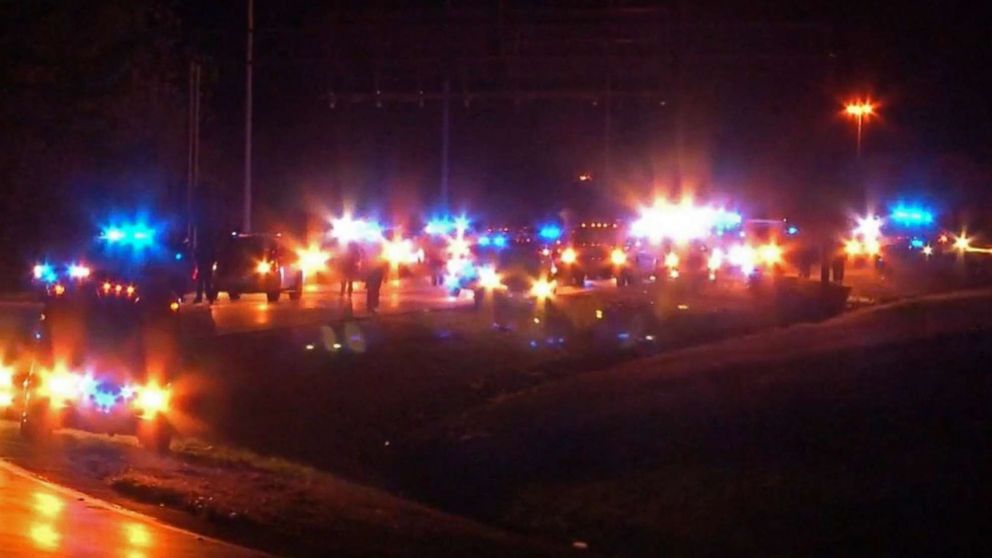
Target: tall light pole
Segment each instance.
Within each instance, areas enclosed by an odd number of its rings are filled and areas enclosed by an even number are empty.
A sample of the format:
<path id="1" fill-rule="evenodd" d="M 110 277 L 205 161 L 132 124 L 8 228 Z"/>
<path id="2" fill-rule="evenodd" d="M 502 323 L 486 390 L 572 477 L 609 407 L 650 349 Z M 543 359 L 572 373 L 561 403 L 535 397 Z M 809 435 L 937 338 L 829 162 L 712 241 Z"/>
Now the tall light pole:
<path id="1" fill-rule="evenodd" d="M 246 54 L 246 81 L 245 132 L 244 177 L 244 199 L 242 232 L 247 233 L 251 231 L 252 188 L 252 125 L 253 105 L 252 88 L 254 15 L 253 0 L 247 0 L 247 31 Z"/>
<path id="2" fill-rule="evenodd" d="M 194 199 L 197 189 L 199 165 L 200 115 L 201 93 L 200 94 L 201 68 L 199 62 L 194 59 L 190 61 L 189 76 L 188 134 L 188 155 L 186 205 L 187 229 L 186 238 L 191 247 L 195 248 L 196 242 L 196 227 L 200 224 L 198 220 L 194 218 Z M 201 217 L 207 209 L 201 200 L 199 211 Z"/>
<path id="3" fill-rule="evenodd" d="M 864 122 L 871 117 L 875 115 L 875 105 L 869 100 L 850 102 L 845 104 L 844 111 L 846 115 L 856 120 L 857 137 L 856 142 L 856 155 L 859 160 L 861 156 L 862 133 Z"/>

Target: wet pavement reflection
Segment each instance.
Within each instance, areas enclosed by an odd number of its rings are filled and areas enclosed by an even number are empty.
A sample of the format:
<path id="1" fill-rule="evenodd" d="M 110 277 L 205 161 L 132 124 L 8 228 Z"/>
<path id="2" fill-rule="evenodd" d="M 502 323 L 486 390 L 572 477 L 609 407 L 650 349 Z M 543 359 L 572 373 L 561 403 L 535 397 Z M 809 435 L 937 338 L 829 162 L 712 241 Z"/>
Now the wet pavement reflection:
<path id="1" fill-rule="evenodd" d="M 190 304 L 183 307 L 184 314 L 195 314 L 209 311 L 216 332 L 221 334 L 313 325 L 330 320 L 367 315 L 365 289 L 358 282 L 353 296 L 341 296 L 332 291 L 306 292 L 300 300 L 294 301 L 284 298 L 275 303 L 266 302 L 264 294 L 243 295 L 240 301 L 232 302 L 223 293 L 217 302 L 211 306 Z M 388 285 L 383 290 L 380 311 L 387 314 L 429 309 L 447 309 L 471 305 L 471 296 L 451 297 L 441 289 L 435 288 L 412 281 L 405 281 L 398 285 Z"/>
<path id="2" fill-rule="evenodd" d="M 39 556 L 148 558 L 163 557 L 237 557 L 264 556 L 259 553 L 198 536 L 188 532 L 161 524 L 151 518 L 121 510 L 109 504 L 42 482 L 13 466 L 0 461 L 0 554 L 6 558 Z"/>

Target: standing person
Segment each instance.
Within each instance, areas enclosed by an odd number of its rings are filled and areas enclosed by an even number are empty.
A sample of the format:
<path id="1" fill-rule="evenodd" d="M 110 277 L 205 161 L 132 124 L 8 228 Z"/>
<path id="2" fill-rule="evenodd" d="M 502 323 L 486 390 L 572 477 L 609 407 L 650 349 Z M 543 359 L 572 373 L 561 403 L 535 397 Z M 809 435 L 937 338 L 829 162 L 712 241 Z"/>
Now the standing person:
<path id="1" fill-rule="evenodd" d="M 202 227 L 199 231 L 195 250 L 196 274 L 196 291 L 194 303 L 201 303 L 205 294 L 209 303 L 213 303 L 214 295 L 213 278 L 214 264 L 216 260 L 216 255 L 214 238 L 207 227 Z"/>
<path id="2" fill-rule="evenodd" d="M 380 258 L 375 261 L 370 263 L 366 280 L 366 305 L 369 313 L 377 313 L 380 301 L 381 288 L 387 269 L 388 264 L 384 259 Z"/>
<path id="3" fill-rule="evenodd" d="M 446 260 L 445 253 L 445 248 L 438 239 L 431 238 L 427 245 L 426 262 L 430 274 L 432 286 L 438 286 L 443 285 L 443 272 Z"/>
<path id="4" fill-rule="evenodd" d="M 340 273 L 341 271 L 341 281 L 340 296 L 348 295 L 349 296 L 353 295 L 354 282 L 358 273 L 361 261 L 361 250 L 357 243 L 353 242 L 349 242 L 345 248 L 345 252 L 341 260 Z"/>

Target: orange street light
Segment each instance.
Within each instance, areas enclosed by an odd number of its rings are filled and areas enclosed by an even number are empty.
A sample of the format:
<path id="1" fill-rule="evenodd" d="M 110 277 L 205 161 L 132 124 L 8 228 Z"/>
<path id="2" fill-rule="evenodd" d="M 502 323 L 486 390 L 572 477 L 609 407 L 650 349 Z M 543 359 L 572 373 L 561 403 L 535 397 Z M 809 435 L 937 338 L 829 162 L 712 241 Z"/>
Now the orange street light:
<path id="1" fill-rule="evenodd" d="M 875 105 L 869 100 L 850 102 L 845 104 L 844 111 L 847 116 L 855 119 L 857 127 L 857 138 L 856 149 L 857 157 L 860 158 L 861 154 L 862 132 L 863 125 L 865 121 L 876 114 Z"/>

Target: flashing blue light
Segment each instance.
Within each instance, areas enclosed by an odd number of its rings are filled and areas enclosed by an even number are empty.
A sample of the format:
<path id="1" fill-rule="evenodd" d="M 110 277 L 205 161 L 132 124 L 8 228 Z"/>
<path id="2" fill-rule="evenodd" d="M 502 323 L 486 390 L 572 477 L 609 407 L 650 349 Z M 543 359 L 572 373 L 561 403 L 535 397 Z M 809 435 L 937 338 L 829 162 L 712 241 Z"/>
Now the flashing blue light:
<path id="1" fill-rule="evenodd" d="M 915 227 L 932 225 L 935 220 L 934 213 L 930 210 L 922 206 L 899 204 L 892 208 L 889 218 L 891 221 L 898 225 L 910 227 Z"/>
<path id="2" fill-rule="evenodd" d="M 556 224 L 546 224 L 541 226 L 538 232 L 539 237 L 545 240 L 552 241 L 557 240 L 561 237 L 563 232 L 561 227 Z"/>
<path id="3" fill-rule="evenodd" d="M 486 235 L 480 235 L 477 241 L 477 244 L 482 247 L 486 247 L 490 246 L 493 242 L 493 240 L 490 236 Z"/>
<path id="4" fill-rule="evenodd" d="M 461 279 L 458 275 L 454 274 L 449 274 L 444 277 L 444 286 L 450 289 L 460 288 L 461 284 Z"/>
<path id="5" fill-rule="evenodd" d="M 432 235 L 441 235 L 448 234 L 455 225 L 448 219 L 442 218 L 435 218 L 428 222 L 425 228 L 425 233 Z"/>
<path id="6" fill-rule="evenodd" d="M 789 236 L 798 234 L 799 230 L 796 226 L 790 225 L 787 229 L 786 231 Z"/>
<path id="7" fill-rule="evenodd" d="M 47 263 L 42 263 L 34 265 L 33 269 L 33 275 L 35 279 L 48 283 L 54 283 L 57 279 L 57 275 L 51 265 Z"/>
<path id="8" fill-rule="evenodd" d="M 126 237 L 125 232 L 119 228 L 115 227 L 111 227 L 104 230 L 101 236 L 110 243 L 115 243 L 123 241 Z"/>
<path id="9" fill-rule="evenodd" d="M 493 245 L 497 248 L 504 248 L 508 245 L 508 240 L 506 236 L 502 234 L 494 236 L 492 240 Z"/>
<path id="10" fill-rule="evenodd" d="M 910 241 L 910 248 L 922 249 L 925 245 L 925 241 L 923 239 L 914 237 Z"/>
<path id="11" fill-rule="evenodd" d="M 121 226 L 111 226 L 103 229 L 100 237 L 109 244 L 114 245 L 129 246 L 135 248 L 147 248 L 155 243 L 156 230 L 147 226 L 148 225 L 138 223 Z"/>
<path id="12" fill-rule="evenodd" d="M 95 379 L 89 373 L 80 379 L 78 389 L 85 396 L 90 397 L 94 397 L 99 390 L 99 386 Z"/>
<path id="13" fill-rule="evenodd" d="M 471 221 L 468 217 L 464 215 L 454 218 L 449 215 L 438 217 L 430 219 L 424 229 L 424 232 L 430 235 L 446 235 L 454 232 L 461 234 L 465 233 L 470 227 Z"/>
<path id="14" fill-rule="evenodd" d="M 713 223 L 716 229 L 730 229 L 739 226 L 742 222 L 742 215 L 737 212 L 720 209 L 716 211 Z"/>
<path id="15" fill-rule="evenodd" d="M 116 403 L 117 397 L 116 393 L 104 391 L 96 388 L 92 393 L 92 398 L 95 404 L 102 410 L 107 411 Z"/>
<path id="16" fill-rule="evenodd" d="M 366 221 L 364 228 L 364 234 L 365 240 L 372 242 L 376 241 L 383 237 L 383 227 L 380 223 L 373 221 Z"/>
<path id="17" fill-rule="evenodd" d="M 176 252 L 174 256 L 175 261 L 179 261 L 183 260 L 183 254 L 180 252 Z"/>

